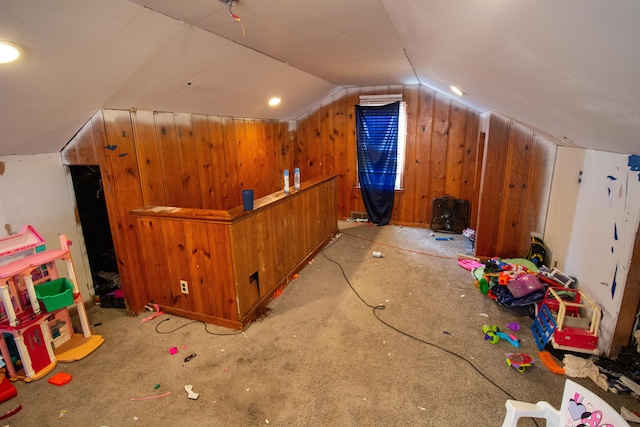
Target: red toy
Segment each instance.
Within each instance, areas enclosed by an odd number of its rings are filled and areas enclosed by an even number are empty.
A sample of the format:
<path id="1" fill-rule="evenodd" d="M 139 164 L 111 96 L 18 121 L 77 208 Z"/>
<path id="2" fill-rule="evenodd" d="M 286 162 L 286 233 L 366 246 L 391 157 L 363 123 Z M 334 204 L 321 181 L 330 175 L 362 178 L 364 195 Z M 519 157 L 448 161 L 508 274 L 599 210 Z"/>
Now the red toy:
<path id="1" fill-rule="evenodd" d="M 507 365 L 511 366 L 519 372 L 524 372 L 526 368 L 530 366 L 535 361 L 532 357 L 527 354 L 523 353 L 507 353 L 506 356 L 506 361 Z"/>
<path id="2" fill-rule="evenodd" d="M 4 402 L 16 396 L 17 395 L 17 391 L 15 387 L 6 376 L 2 373 L 2 380 L 0 383 L 0 402 Z"/>

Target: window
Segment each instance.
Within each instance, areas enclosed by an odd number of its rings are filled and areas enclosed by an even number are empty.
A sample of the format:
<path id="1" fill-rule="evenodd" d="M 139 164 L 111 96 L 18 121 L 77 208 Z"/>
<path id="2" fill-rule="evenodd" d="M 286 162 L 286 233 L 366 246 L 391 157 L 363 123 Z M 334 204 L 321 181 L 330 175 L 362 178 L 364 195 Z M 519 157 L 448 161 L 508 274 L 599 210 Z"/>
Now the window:
<path id="1" fill-rule="evenodd" d="M 359 105 L 364 106 L 377 106 L 386 105 L 394 102 L 401 101 L 400 105 L 398 121 L 397 164 L 395 187 L 396 191 L 403 188 L 403 175 L 405 158 L 406 136 L 407 131 L 406 102 L 402 101 L 402 94 L 391 94 L 389 95 L 361 95 L 359 99 Z"/>

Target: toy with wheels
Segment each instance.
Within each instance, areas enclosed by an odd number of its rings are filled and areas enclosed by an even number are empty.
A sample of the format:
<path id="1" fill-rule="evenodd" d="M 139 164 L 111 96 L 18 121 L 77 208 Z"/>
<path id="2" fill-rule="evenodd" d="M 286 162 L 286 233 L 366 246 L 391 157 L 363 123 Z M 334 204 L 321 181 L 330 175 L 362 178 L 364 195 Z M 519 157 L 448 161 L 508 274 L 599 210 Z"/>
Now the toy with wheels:
<path id="1" fill-rule="evenodd" d="M 500 331 L 500 328 L 495 325 L 483 325 L 482 330 L 485 335 L 485 340 L 489 340 L 492 344 L 496 344 L 502 339 L 507 341 L 515 347 L 518 348 L 520 347 L 520 343 L 518 338 L 514 335 L 505 333 Z"/>
<path id="2" fill-rule="evenodd" d="M 532 357 L 527 354 L 523 353 L 506 353 L 506 361 L 507 365 L 515 369 L 519 372 L 524 372 L 526 368 L 530 366 L 535 361 Z"/>

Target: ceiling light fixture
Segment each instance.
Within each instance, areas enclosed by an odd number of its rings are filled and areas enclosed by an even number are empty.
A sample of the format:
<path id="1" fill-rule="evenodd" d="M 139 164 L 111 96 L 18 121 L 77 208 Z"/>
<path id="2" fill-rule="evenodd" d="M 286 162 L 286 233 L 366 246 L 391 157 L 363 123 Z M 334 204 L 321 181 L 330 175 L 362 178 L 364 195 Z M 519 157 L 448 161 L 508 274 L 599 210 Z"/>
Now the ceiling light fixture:
<path id="1" fill-rule="evenodd" d="M 5 41 L 0 41 L 0 63 L 8 63 L 17 60 L 21 53 L 21 47 L 13 43 Z"/>
<path id="2" fill-rule="evenodd" d="M 280 104 L 281 100 L 279 97 L 274 97 L 270 99 L 268 103 L 271 106 L 276 106 Z"/>
<path id="3" fill-rule="evenodd" d="M 246 37 L 244 26 L 239 16 L 234 13 L 233 14 L 232 7 L 234 6 L 238 6 L 240 2 L 239 0 L 218 0 L 221 2 L 227 5 L 228 7 L 228 12 L 230 16 L 241 24 L 241 26 L 243 37 Z"/>
<path id="4" fill-rule="evenodd" d="M 451 91 L 460 96 L 463 96 L 464 94 L 460 89 L 453 85 L 450 86 Z"/>

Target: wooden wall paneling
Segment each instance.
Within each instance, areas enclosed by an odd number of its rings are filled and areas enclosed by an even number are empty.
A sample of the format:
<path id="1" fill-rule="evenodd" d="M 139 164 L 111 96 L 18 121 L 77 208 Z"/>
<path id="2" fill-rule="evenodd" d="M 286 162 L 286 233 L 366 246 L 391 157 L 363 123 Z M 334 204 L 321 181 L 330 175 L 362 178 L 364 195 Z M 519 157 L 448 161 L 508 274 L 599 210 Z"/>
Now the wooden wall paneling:
<path id="1" fill-rule="evenodd" d="M 78 134 L 69 141 L 61 151 L 61 156 L 63 165 L 79 165 L 77 147 L 78 143 Z M 85 124 L 82 129 L 90 129 L 90 124 Z M 93 140 L 89 142 L 93 144 Z"/>
<path id="2" fill-rule="evenodd" d="M 189 295 L 179 294 L 189 301 L 189 310 L 210 315 L 218 316 L 220 313 L 215 312 L 216 308 L 221 306 L 222 302 L 216 289 L 212 285 L 212 279 L 213 275 L 210 248 L 216 244 L 208 241 L 207 223 L 191 221 L 184 224 L 184 231 L 189 272 L 189 280 L 188 284 L 189 290 Z M 178 281 L 175 285 L 179 285 Z"/>
<path id="3" fill-rule="evenodd" d="M 436 93 L 434 108 L 434 114 L 432 134 L 432 140 L 430 164 L 430 194 L 432 198 L 437 198 L 445 195 L 445 186 L 447 158 L 448 138 L 450 123 L 450 108 L 451 102 L 450 98 L 444 96 Z"/>
<path id="4" fill-rule="evenodd" d="M 136 228 L 137 226 L 137 233 L 140 238 L 139 244 L 145 248 L 138 256 L 141 262 L 137 266 L 144 278 L 143 282 L 135 284 L 136 289 L 142 288 L 144 291 L 144 297 L 145 303 L 155 303 L 165 305 L 175 305 L 174 297 L 180 296 L 171 290 L 170 263 L 175 259 L 167 257 L 167 248 L 164 237 L 164 225 L 167 221 L 166 220 L 147 218 L 134 218 Z M 170 235 L 169 239 L 174 240 L 175 236 Z"/>
<path id="5" fill-rule="evenodd" d="M 419 86 L 419 100 L 416 111 L 411 113 L 417 115 L 416 124 L 416 135 L 414 143 L 413 156 L 407 163 L 405 167 L 413 169 L 414 201 L 412 216 L 412 222 L 425 225 L 430 226 L 431 209 L 432 205 L 431 185 L 431 154 L 433 135 L 433 128 L 435 97 L 435 91 L 422 86 Z"/>
<path id="6" fill-rule="evenodd" d="M 335 113 L 336 101 L 321 107 L 321 132 L 323 136 L 321 173 L 325 176 L 329 176 L 334 174 L 336 170 L 335 157 L 336 147 L 337 143 L 334 131 L 335 131 L 335 126 L 334 122 L 335 118 Z"/>
<path id="7" fill-rule="evenodd" d="M 322 110 L 320 108 L 309 115 L 309 178 L 315 178 L 322 175 L 322 167 L 323 139 L 321 119 Z"/>
<path id="8" fill-rule="evenodd" d="M 288 158 L 292 168 L 299 167 L 297 160 L 297 135 L 296 126 L 294 122 L 283 122 L 283 126 L 286 130 L 287 134 L 288 147 Z M 301 182 L 302 180 L 302 170 L 301 172 Z"/>
<path id="9" fill-rule="evenodd" d="M 158 172 L 162 170 L 162 165 L 161 154 L 159 149 L 154 120 L 154 113 L 149 110 L 137 110 L 131 112 L 131 117 L 135 141 L 135 151 L 136 155 L 139 160 L 138 165 L 140 184 L 142 190 L 143 200 L 143 205 L 165 205 L 167 204 L 162 173 Z"/>
<path id="10" fill-rule="evenodd" d="M 251 119 L 244 120 L 245 139 L 244 143 L 247 156 L 245 162 L 246 166 L 247 180 L 245 181 L 246 189 L 252 189 L 260 195 L 264 194 L 260 191 L 259 184 L 259 177 L 260 171 L 258 157 L 259 153 L 258 148 L 256 130 L 256 120 Z"/>
<path id="11" fill-rule="evenodd" d="M 290 198 L 288 200 L 276 207 L 274 214 L 277 218 L 287 218 L 280 232 L 277 241 L 287 243 L 282 245 L 278 250 L 282 251 L 284 263 L 283 265 L 285 274 L 295 268 L 296 262 L 295 256 L 297 253 L 300 244 L 297 238 L 288 238 L 291 236 L 299 236 L 300 231 L 297 227 L 300 218 L 296 215 L 292 215 L 291 213 L 300 211 L 298 210 Z M 297 203 L 299 198 L 295 199 Z"/>
<path id="12" fill-rule="evenodd" d="M 234 149 L 232 154 L 230 148 L 233 144 L 234 136 L 229 141 L 227 132 L 230 126 L 232 131 L 231 119 L 212 116 L 209 116 L 209 136 L 211 144 L 212 170 L 215 198 L 214 209 L 228 209 L 232 206 L 229 197 L 229 187 L 231 180 L 237 182 L 237 165 L 234 164 L 232 169 L 227 170 L 228 157 L 237 160 Z"/>
<path id="13" fill-rule="evenodd" d="M 337 180 L 333 180 L 327 185 L 323 186 L 322 192 L 316 195 L 315 213 L 313 214 L 316 218 L 320 218 L 320 227 L 311 226 L 309 222 L 308 225 L 313 230 L 309 233 L 313 236 L 314 241 L 311 246 L 317 245 L 317 242 L 321 242 L 326 236 L 338 231 L 337 228 L 338 213 L 336 209 L 331 209 L 331 206 L 336 206 L 338 196 L 337 189 Z M 313 247 L 314 251 L 317 248 Z"/>
<path id="14" fill-rule="evenodd" d="M 335 177 L 319 179 L 289 196 L 276 192 L 274 201 L 249 214 L 236 209 L 226 214 L 208 211 L 198 212 L 192 209 L 159 211 L 151 207 L 135 210 L 136 230 L 142 243 L 139 264 L 149 290 L 145 289 L 145 296 L 164 301 L 163 308 L 167 312 L 236 328 L 250 321 L 258 304 L 266 304 L 278 285 L 284 284 L 300 269 L 308 258 L 337 231 L 337 178 Z M 189 284 L 189 295 L 183 295 L 179 290 L 179 281 L 186 277 Z M 251 281 L 251 276 L 258 271 L 259 287 Z M 306 236 L 311 236 L 317 241 L 308 241 Z M 164 293 L 155 295 L 161 288 Z M 306 225 L 302 219 L 310 220 Z"/>
<path id="15" fill-rule="evenodd" d="M 479 114 L 467 107 L 467 128 L 465 136 L 462 181 L 460 198 L 469 201 L 469 227 L 475 229 L 475 218 L 472 213 L 477 203 L 477 198 L 478 188 L 476 188 L 476 165 L 482 159 L 478 157 L 479 151 Z"/>
<path id="16" fill-rule="evenodd" d="M 266 195 L 272 193 L 268 180 L 269 174 L 276 172 L 267 168 L 269 156 L 268 155 L 266 129 L 268 122 L 263 121 L 261 122 L 254 122 L 255 132 L 255 145 L 256 161 L 255 165 L 256 171 L 255 175 L 257 181 L 255 184 L 256 192 L 254 194 Z"/>
<path id="17" fill-rule="evenodd" d="M 509 143 L 505 168 L 505 176 L 501 209 L 499 219 L 498 239 L 496 245 L 496 255 L 503 257 L 521 257 L 527 254 L 519 252 L 524 214 L 523 209 L 527 194 L 527 186 L 533 136 L 532 132 L 517 124 L 512 123 L 510 128 Z"/>
<path id="18" fill-rule="evenodd" d="M 349 218 L 352 212 L 364 212 L 364 206 L 359 205 L 360 197 L 360 189 L 357 187 L 358 183 L 357 172 L 358 174 L 355 115 L 355 106 L 359 101 L 359 89 L 347 89 L 345 99 L 346 116 L 345 143 L 345 171 L 343 175 L 344 187 L 344 193 L 339 193 L 338 198 L 342 201 L 338 206 L 345 206 L 337 212 L 340 218 Z"/>
<path id="19" fill-rule="evenodd" d="M 239 184 L 241 177 L 238 172 L 239 168 L 238 145 L 235 122 L 242 119 L 236 119 L 223 117 L 222 121 L 224 156 L 225 163 L 220 166 L 227 176 L 226 187 L 226 196 L 225 203 L 221 209 L 228 210 L 241 204 L 241 189 Z"/>
<path id="20" fill-rule="evenodd" d="M 259 271 L 256 255 L 252 248 L 253 244 L 261 237 L 255 235 L 255 221 L 260 220 L 256 215 L 241 222 L 234 224 L 230 231 L 231 247 L 236 285 L 237 299 L 241 305 L 238 308 L 240 317 L 244 316 L 260 298 L 258 283 L 251 283 L 250 276 Z M 258 272 L 259 282 L 264 280 Z"/>
<path id="21" fill-rule="evenodd" d="M 289 169 L 290 173 L 290 184 L 293 189 L 293 152 L 291 142 L 289 139 L 288 124 L 285 122 L 275 122 L 276 136 L 277 140 L 281 148 L 281 153 L 283 153 L 281 159 L 281 171 L 284 171 L 284 169 Z M 283 183 L 284 186 L 284 180 Z"/>
<path id="22" fill-rule="evenodd" d="M 286 232 L 282 224 L 287 222 L 286 217 L 282 217 L 282 211 L 274 208 L 266 216 L 264 225 L 265 227 L 270 227 L 269 237 L 273 243 L 269 246 L 270 253 L 267 259 L 271 260 L 273 268 L 273 278 L 282 278 L 287 274 L 284 249 L 282 243 L 288 241 Z"/>
<path id="23" fill-rule="evenodd" d="M 277 190 L 283 190 L 283 171 L 288 167 L 285 166 L 286 150 L 284 143 L 284 140 L 280 137 L 279 132 L 280 130 L 278 122 L 272 122 L 272 134 L 274 158 L 274 169 L 276 172 L 274 175 L 278 176 L 277 183 Z"/>
<path id="24" fill-rule="evenodd" d="M 259 277 L 259 297 L 261 298 L 271 291 L 277 283 L 280 277 L 278 274 L 286 274 L 271 267 L 276 265 L 276 256 L 275 254 L 277 242 L 272 238 L 272 230 L 277 227 L 278 221 L 274 216 L 273 211 L 261 216 L 261 219 L 255 223 L 255 238 L 253 242 L 255 246 L 253 250 L 257 258 Z"/>
<path id="25" fill-rule="evenodd" d="M 277 242 L 287 242 L 293 239 L 289 239 L 289 236 L 295 236 L 292 226 L 292 216 L 287 214 L 294 211 L 290 199 L 289 199 L 274 208 L 274 216 L 281 219 L 280 223 L 280 227 L 276 228 L 274 235 Z M 275 251 L 280 254 L 279 255 L 284 274 L 292 269 L 292 246 L 288 244 L 279 244 Z"/>
<path id="26" fill-rule="evenodd" d="M 543 237 L 551 188 L 551 183 L 552 179 L 556 153 L 556 145 L 542 137 L 534 133 L 532 142 L 531 157 L 529 168 L 528 180 L 526 185 L 527 191 L 523 206 L 522 233 L 520 240 L 519 253 L 526 254 L 530 248 L 531 236 Z"/>
<path id="27" fill-rule="evenodd" d="M 505 168 L 509 143 L 510 127 L 510 122 L 506 117 L 496 114 L 490 114 L 484 160 L 482 169 L 480 190 L 478 206 L 478 216 L 475 245 L 475 253 L 479 256 L 497 256 L 496 247 L 499 229 L 499 222 L 504 189 L 505 173 Z"/>
<path id="28" fill-rule="evenodd" d="M 222 206 L 219 195 L 216 192 L 216 185 L 214 177 L 214 173 L 215 165 L 213 155 L 214 152 L 212 139 L 209 135 L 210 127 L 219 132 L 219 125 L 217 128 L 212 124 L 207 116 L 201 115 L 193 115 L 192 119 L 195 144 L 195 148 L 197 159 L 199 190 L 200 194 L 201 206 L 204 209 L 214 209 L 218 206 Z"/>
<path id="29" fill-rule="evenodd" d="M 310 178 L 309 159 L 309 119 L 307 114 L 304 118 L 297 120 L 296 137 L 297 142 L 294 157 L 295 162 L 301 171 L 301 176 L 303 181 Z"/>
<path id="30" fill-rule="evenodd" d="M 416 189 L 416 173 L 415 162 L 417 135 L 418 113 L 420 109 L 419 104 L 419 92 L 417 86 L 408 86 L 402 91 L 403 99 L 406 104 L 407 120 L 406 119 L 405 152 L 405 161 L 402 172 L 403 176 L 402 184 L 404 191 L 395 193 L 394 200 L 395 205 L 392 215 L 392 221 L 404 224 L 413 222 L 413 214 L 416 203 L 418 203 Z M 414 164 L 410 168 L 407 165 Z"/>
<path id="31" fill-rule="evenodd" d="M 174 113 L 156 112 L 154 116 L 156 131 L 161 158 L 161 174 L 163 179 L 166 204 L 169 206 L 186 207 L 187 205 L 184 195 L 184 188 L 182 184 L 182 177 L 181 160 Z"/>
<path id="32" fill-rule="evenodd" d="M 324 193 L 319 190 L 308 196 L 309 203 L 306 207 L 300 208 L 297 211 L 300 217 L 300 223 L 304 225 L 299 236 L 300 252 L 305 254 L 309 254 L 314 250 L 313 243 L 315 237 L 313 233 L 314 229 L 309 227 L 308 224 L 317 223 L 320 219 L 318 213 L 318 203 L 327 203 L 327 206 L 331 206 L 329 200 L 320 200 Z"/>
<path id="33" fill-rule="evenodd" d="M 191 114 L 175 113 L 175 120 L 180 159 L 181 183 L 183 188 L 184 202 L 184 207 L 198 208 L 202 208 L 202 201 L 200 189 L 199 174 L 200 165 L 194 133 L 193 119 Z"/>
<path id="34" fill-rule="evenodd" d="M 90 119 L 68 143 L 63 149 L 61 153 L 62 159 L 64 165 L 98 165 L 99 163 L 98 155 L 96 149 L 96 144 L 94 141 L 94 136 L 92 122 Z"/>
<path id="35" fill-rule="evenodd" d="M 234 280 L 229 227 L 222 224 L 207 224 L 207 233 L 210 246 L 212 266 L 213 271 L 212 276 L 212 284 L 219 296 L 215 301 L 221 305 L 216 307 L 215 311 L 221 318 L 233 320 L 239 320 L 238 310 L 236 296 L 236 286 Z"/>
<path id="36" fill-rule="evenodd" d="M 276 135 L 277 130 L 275 121 L 269 121 L 265 123 L 266 139 L 265 144 L 268 162 L 267 165 L 268 174 L 265 181 L 268 183 L 266 195 L 283 189 L 283 183 L 282 172 L 280 168 L 281 149 L 279 147 Z"/>
<path id="37" fill-rule="evenodd" d="M 467 121 L 467 111 L 464 105 L 456 101 L 452 101 L 451 105 L 449 133 L 448 134 L 448 142 L 445 171 L 445 188 L 444 193 L 456 198 L 461 198 L 463 181 L 464 159 L 464 152 L 466 139 Z"/>
<path id="38" fill-rule="evenodd" d="M 194 297 L 192 291 L 195 291 L 193 284 L 194 278 L 190 276 L 190 253 L 185 231 L 186 222 L 167 219 L 162 221 L 162 233 L 148 243 L 159 247 L 153 248 L 146 247 L 145 250 L 150 252 L 164 250 L 157 255 L 164 256 L 164 265 L 156 269 L 153 265 L 154 270 L 162 270 L 162 274 L 147 278 L 147 286 L 154 288 L 149 292 L 154 298 L 162 298 L 162 301 L 154 301 L 154 302 L 173 306 L 185 310 L 194 310 Z M 180 280 L 187 280 L 190 294 L 186 295 L 181 292 Z"/>
<path id="39" fill-rule="evenodd" d="M 252 154 L 249 145 L 248 138 L 246 134 L 248 125 L 247 126 L 248 119 L 233 119 L 235 141 L 234 139 L 234 144 L 237 155 L 236 165 L 238 176 L 238 190 L 251 189 L 253 180 L 252 177 Z M 231 167 L 233 166 L 227 163 L 227 167 Z"/>
<path id="40" fill-rule="evenodd" d="M 142 283 L 143 277 L 140 270 L 139 249 L 130 210 L 143 206 L 143 198 L 133 139 L 133 132 L 130 114 L 128 111 L 114 110 L 105 110 L 103 116 L 107 144 L 96 148 L 100 156 L 101 173 L 105 192 L 105 196 L 119 272 L 128 309 L 135 313 L 141 312 L 146 303 L 145 299 L 144 288 L 133 284 Z"/>
<path id="41" fill-rule="evenodd" d="M 334 174 L 338 174 L 338 186 L 340 194 L 348 195 L 349 189 L 346 178 L 347 160 L 347 147 L 346 143 L 347 123 L 347 110 L 346 97 L 341 94 L 334 103 L 333 119 L 333 130 L 332 134 L 335 139 L 334 152 Z M 346 209 L 346 202 L 343 197 L 338 199 L 338 210 L 343 213 Z"/>
<path id="42" fill-rule="evenodd" d="M 480 199 L 481 188 L 482 168 L 484 163 L 486 132 L 479 132 L 477 137 L 478 141 L 477 149 L 477 153 L 475 157 L 475 162 L 473 182 L 473 195 L 470 210 L 470 228 L 475 230 L 477 227 L 479 201 Z"/>

